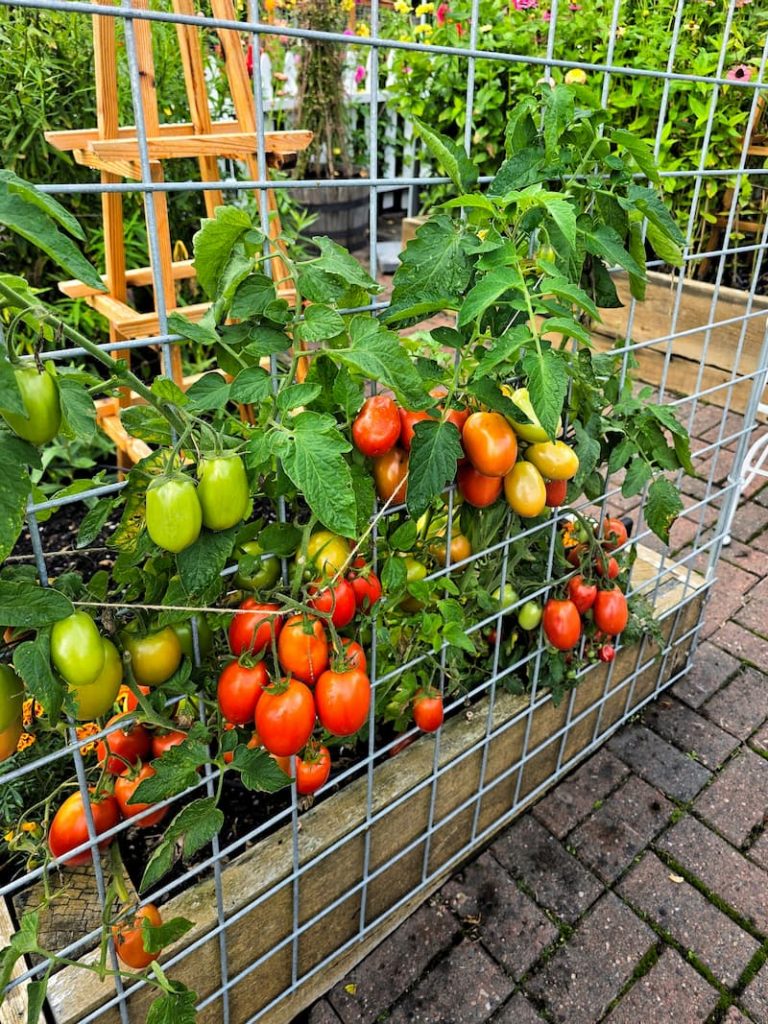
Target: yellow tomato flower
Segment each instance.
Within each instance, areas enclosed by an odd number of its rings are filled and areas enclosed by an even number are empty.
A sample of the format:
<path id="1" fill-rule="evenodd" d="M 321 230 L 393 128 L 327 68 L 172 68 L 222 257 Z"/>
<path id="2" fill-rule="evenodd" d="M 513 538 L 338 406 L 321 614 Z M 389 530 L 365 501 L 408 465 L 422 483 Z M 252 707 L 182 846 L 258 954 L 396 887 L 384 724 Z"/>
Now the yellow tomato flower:
<path id="1" fill-rule="evenodd" d="M 421 23 L 423 24 L 418 24 L 413 28 L 414 34 L 419 35 L 428 35 L 432 34 L 433 30 L 433 26 L 427 23 Z"/>
<path id="2" fill-rule="evenodd" d="M 9 844 L 14 840 L 15 834 L 12 829 L 4 834 L 3 838 L 5 842 Z"/>
<path id="3" fill-rule="evenodd" d="M 565 75 L 565 84 L 577 84 L 581 85 L 585 84 L 587 80 L 587 76 L 584 70 L 580 68 L 572 68 L 567 71 Z"/>

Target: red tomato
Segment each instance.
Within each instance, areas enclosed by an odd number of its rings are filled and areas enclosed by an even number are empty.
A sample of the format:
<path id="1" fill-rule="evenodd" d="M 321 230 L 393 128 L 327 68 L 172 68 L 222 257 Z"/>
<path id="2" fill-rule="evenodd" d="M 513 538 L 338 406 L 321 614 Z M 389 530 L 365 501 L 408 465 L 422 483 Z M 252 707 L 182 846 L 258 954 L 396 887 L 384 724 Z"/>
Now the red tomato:
<path id="1" fill-rule="evenodd" d="M 564 502 L 567 494 L 568 484 L 568 480 L 545 480 L 546 496 L 546 506 L 554 508 L 560 507 Z"/>
<path id="2" fill-rule="evenodd" d="M 315 703 L 311 690 L 302 682 L 295 678 L 290 678 L 285 686 L 278 687 L 275 692 L 265 691 L 257 704 L 255 718 L 256 728 L 263 745 L 270 753 L 280 756 L 288 756 L 298 753 L 308 741 L 315 724 Z"/>
<path id="3" fill-rule="evenodd" d="M 305 683 L 313 685 L 329 665 L 329 647 L 325 630 L 321 621 L 302 615 L 296 615 L 288 619 L 278 641 L 278 659 L 284 671 Z"/>
<path id="4" fill-rule="evenodd" d="M 484 508 L 494 503 L 499 497 L 502 491 L 503 481 L 501 477 L 487 476 L 481 473 L 471 465 L 464 465 L 459 467 L 457 477 L 459 491 L 470 505 L 479 508 Z"/>
<path id="5" fill-rule="evenodd" d="M 182 743 L 188 738 L 188 734 L 183 731 L 171 731 L 164 733 L 156 733 L 152 735 L 151 746 L 152 758 L 158 758 L 162 756 L 170 749 Z"/>
<path id="6" fill-rule="evenodd" d="M 276 604 L 260 604 L 253 598 L 247 598 L 238 608 L 247 610 L 248 614 L 235 614 L 229 628 L 229 641 L 232 652 L 237 656 L 246 653 L 259 653 L 272 643 L 273 633 L 276 638 L 281 630 L 283 623 L 280 606 Z"/>
<path id="7" fill-rule="evenodd" d="M 443 700 L 440 695 L 430 695 L 418 690 L 415 698 L 413 708 L 413 715 L 415 723 L 421 731 L 429 733 L 437 731 L 443 723 L 444 717 Z"/>
<path id="8" fill-rule="evenodd" d="M 331 733 L 338 736 L 348 736 L 357 732 L 367 721 L 371 698 L 370 680 L 365 672 L 353 668 L 345 671 L 330 670 L 323 673 L 318 680 L 315 693 L 318 717 L 322 726 Z"/>
<path id="9" fill-rule="evenodd" d="M 628 609 L 626 599 L 623 593 L 619 588 L 615 586 L 609 589 L 599 591 L 597 595 L 593 609 L 594 620 L 598 629 L 610 636 L 618 635 L 626 627 L 628 619 Z"/>
<path id="10" fill-rule="evenodd" d="M 368 613 L 381 598 L 383 593 L 381 583 L 378 577 L 370 568 L 366 567 L 364 559 L 360 558 L 355 560 L 354 567 L 349 573 L 347 578 L 354 592 L 357 609 Z"/>
<path id="11" fill-rule="evenodd" d="M 50 825 L 48 836 L 48 846 L 53 857 L 60 858 L 89 839 L 83 799 L 80 793 L 76 792 L 69 796 L 58 809 Z M 120 812 L 118 804 L 113 796 L 106 796 L 98 800 L 89 800 L 96 835 L 100 835 L 116 826 L 120 820 Z M 65 859 L 67 867 L 79 866 L 91 863 L 92 855 L 89 849 Z M 98 844 L 100 849 L 107 847 L 112 841 L 111 836 Z"/>
<path id="12" fill-rule="evenodd" d="M 155 805 L 148 803 L 131 803 L 132 796 L 141 782 L 156 775 L 155 769 L 150 765 L 144 765 L 135 777 L 131 778 L 132 769 L 126 769 L 115 781 L 114 793 L 124 819 L 133 817 Z M 145 828 L 153 826 L 163 820 L 169 809 L 167 805 L 133 823 L 138 828 Z"/>
<path id="13" fill-rule="evenodd" d="M 607 550 L 612 551 L 626 543 L 628 539 L 628 532 L 626 527 L 620 519 L 612 517 L 606 517 L 603 522 L 603 545 Z"/>
<path id="14" fill-rule="evenodd" d="M 514 431 L 505 418 L 501 414 L 493 412 L 476 412 L 469 416 L 464 425 L 462 436 L 463 445 L 468 458 L 478 472 L 490 477 L 503 477 L 511 470 L 516 460 L 517 452 L 517 439 Z"/>
<path id="15" fill-rule="evenodd" d="M 457 409 L 452 407 L 446 413 L 443 405 L 438 407 L 442 417 L 445 421 L 453 423 L 461 434 L 465 422 L 470 414 L 470 410 L 466 408 Z M 430 395 L 435 398 L 443 397 L 448 394 L 448 389 L 441 384 L 430 391 Z"/>
<path id="16" fill-rule="evenodd" d="M 159 927 L 162 923 L 162 917 L 154 904 L 148 904 L 138 909 L 132 921 L 113 926 L 112 933 L 118 957 L 128 967 L 135 970 L 142 970 L 151 964 L 161 953 L 148 953 L 144 948 L 144 942 L 141 921 L 145 918 L 153 927 Z"/>
<path id="17" fill-rule="evenodd" d="M 341 639 L 344 646 L 344 653 L 348 663 L 353 668 L 359 669 L 365 673 L 367 670 L 367 659 L 364 651 L 361 645 L 349 638 L 345 637 Z"/>
<path id="18" fill-rule="evenodd" d="M 408 472 L 408 455 L 399 447 L 395 447 L 389 452 L 373 460 L 373 474 L 376 491 L 380 500 L 386 502 L 392 499 L 392 504 L 401 504 L 405 502 L 407 491 L 407 482 L 405 478 Z"/>
<path id="19" fill-rule="evenodd" d="M 235 725 L 245 725 L 253 722 L 256 706 L 265 687 L 269 686 L 269 678 L 265 663 L 261 661 L 250 667 L 235 660 L 226 665 L 220 674 L 217 686 L 217 697 L 219 708 L 224 719 Z"/>
<path id="20" fill-rule="evenodd" d="M 342 578 L 331 586 L 321 589 L 315 583 L 310 589 L 310 594 L 314 595 L 308 603 L 312 607 L 320 612 L 331 613 L 331 620 L 336 629 L 341 629 L 348 625 L 353 619 L 357 609 L 356 596 L 353 585 L 347 580 Z"/>
<path id="21" fill-rule="evenodd" d="M 364 403 L 352 426 L 352 438 L 360 453 L 370 457 L 380 456 L 391 450 L 397 441 L 401 431 L 401 423 L 397 405 L 391 397 L 383 394 L 369 397 Z"/>
<path id="22" fill-rule="evenodd" d="M 603 558 L 599 557 L 595 558 L 595 570 L 598 576 L 605 578 L 606 574 L 608 579 L 613 579 L 617 578 L 620 572 L 620 567 L 616 558 L 612 556 L 606 559 L 607 567 L 607 572 L 605 567 Z"/>
<path id="23" fill-rule="evenodd" d="M 616 653 L 612 644 L 602 644 L 597 651 L 599 660 L 605 663 L 609 663 L 613 661 Z"/>
<path id="24" fill-rule="evenodd" d="M 406 452 L 410 452 L 410 450 L 415 432 L 414 427 L 416 423 L 436 418 L 427 411 L 410 411 L 400 408 L 399 413 L 401 427 L 400 434 L 400 445 Z"/>
<path id="25" fill-rule="evenodd" d="M 542 623 L 546 637 L 551 644 L 559 650 L 564 651 L 570 650 L 576 646 L 581 636 L 581 621 L 577 607 L 571 600 L 563 600 L 549 599 L 544 606 Z"/>
<path id="26" fill-rule="evenodd" d="M 587 584 L 584 580 L 583 576 L 580 574 L 571 578 L 568 585 L 568 594 L 569 598 L 576 606 L 581 615 L 591 608 L 594 603 L 597 593 L 597 588 L 596 584 Z"/>
<path id="27" fill-rule="evenodd" d="M 132 724 L 112 732 L 98 743 L 97 752 L 99 763 L 103 763 L 106 759 L 106 771 L 114 775 L 120 775 L 127 766 L 135 766 L 139 760 L 148 759 L 151 754 L 151 745 L 152 741 L 150 733 L 140 724 Z M 107 727 L 122 720 L 125 716 L 117 715 L 108 720 Z"/>
<path id="28" fill-rule="evenodd" d="M 331 758 L 329 750 L 325 746 L 321 746 L 316 752 L 304 759 L 296 757 L 296 784 L 297 792 L 302 795 L 312 794 L 318 791 L 328 780 L 331 768 Z"/>
<path id="29" fill-rule="evenodd" d="M 574 567 L 578 567 L 581 563 L 583 555 L 588 551 L 588 545 L 580 543 L 567 549 L 566 554 L 566 560 Z"/>

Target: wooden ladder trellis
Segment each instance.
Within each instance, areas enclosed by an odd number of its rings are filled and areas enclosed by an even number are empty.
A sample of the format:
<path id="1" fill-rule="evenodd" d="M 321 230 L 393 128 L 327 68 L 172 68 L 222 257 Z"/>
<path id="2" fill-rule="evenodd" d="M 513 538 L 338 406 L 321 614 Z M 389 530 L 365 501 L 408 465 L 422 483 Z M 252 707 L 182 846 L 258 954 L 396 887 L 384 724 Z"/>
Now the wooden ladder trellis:
<path id="1" fill-rule="evenodd" d="M 220 182 L 218 159 L 227 157 L 244 163 L 249 177 L 258 180 L 257 139 L 258 120 L 242 37 L 235 29 L 216 29 L 223 51 L 225 72 L 236 119 L 213 121 L 210 114 L 200 31 L 195 25 L 177 23 L 176 27 L 191 119 L 189 123 L 160 124 L 150 20 L 136 18 L 133 27 L 148 155 L 152 182 L 163 183 L 165 159 L 196 158 L 202 182 Z M 59 289 L 70 298 L 83 298 L 108 320 L 110 342 L 159 335 L 159 307 L 170 311 L 177 307 L 176 282 L 196 276 L 192 260 L 173 260 L 167 193 L 157 190 L 146 200 L 152 203 L 157 231 L 157 268 L 150 257 L 150 267 L 127 269 L 123 227 L 123 200 L 121 192 L 102 193 L 105 253 L 104 294 L 78 280 L 60 282 Z M 95 128 L 45 132 L 46 141 L 61 151 L 71 152 L 76 162 L 99 171 L 103 185 L 142 178 L 137 126 L 119 124 L 116 17 L 93 15 L 93 26 L 97 121 Z M 122 465 L 145 456 L 150 449 L 127 433 L 120 420 L 120 408 L 135 403 L 136 395 L 125 393 L 118 399 L 107 399 L 98 406 L 99 424 L 116 443 Z M 310 145 L 311 131 L 265 131 L 265 149 L 268 164 L 279 163 Z M 273 263 L 281 295 L 291 299 L 293 290 L 280 257 L 280 225 L 274 193 L 270 189 L 267 199 L 274 250 L 278 253 Z M 151 312 L 139 313 L 128 304 L 129 288 L 153 285 L 155 306 Z M 214 17 L 224 20 L 237 20 L 232 0 L 210 0 Z M 203 191 L 206 215 L 210 218 L 224 201 L 221 189 Z M 173 344 L 171 374 L 176 383 L 185 387 L 180 347 Z M 194 0 L 171 0 L 174 14 L 195 15 Z M 183 307 L 184 316 L 199 320 L 210 306 L 207 302 Z M 164 286 L 162 298 L 154 287 L 158 271 Z M 147 10 L 150 0 L 135 0 L 134 7 Z M 129 351 L 120 351 L 121 358 L 129 357 Z"/>

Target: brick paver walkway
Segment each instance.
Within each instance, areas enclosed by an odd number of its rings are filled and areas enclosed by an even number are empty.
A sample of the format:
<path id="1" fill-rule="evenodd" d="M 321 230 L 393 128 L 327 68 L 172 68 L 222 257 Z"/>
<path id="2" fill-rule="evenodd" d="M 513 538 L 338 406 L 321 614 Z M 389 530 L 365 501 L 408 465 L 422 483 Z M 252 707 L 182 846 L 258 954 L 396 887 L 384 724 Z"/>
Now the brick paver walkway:
<path id="1" fill-rule="evenodd" d="M 739 510 L 706 613 L 701 643 L 692 670 L 501 834 L 300 1020 L 312 1024 L 543 1024 L 721 1024 L 768 1024 L 768 830 L 764 831 L 768 796 L 768 668 L 768 490 L 752 490 Z M 698 441 L 710 441 L 706 419 L 696 424 Z M 693 532 L 682 529 L 679 543 L 689 543 Z M 701 482 L 693 480 L 688 488 L 693 499 Z"/>

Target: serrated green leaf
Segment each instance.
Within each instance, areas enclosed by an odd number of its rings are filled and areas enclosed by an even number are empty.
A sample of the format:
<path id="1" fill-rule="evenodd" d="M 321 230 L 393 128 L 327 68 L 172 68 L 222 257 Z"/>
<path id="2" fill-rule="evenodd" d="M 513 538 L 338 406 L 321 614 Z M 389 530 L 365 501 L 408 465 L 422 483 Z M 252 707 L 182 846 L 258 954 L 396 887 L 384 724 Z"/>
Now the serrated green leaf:
<path id="1" fill-rule="evenodd" d="M 368 294 L 377 294 L 384 289 L 368 274 L 358 261 L 344 248 L 325 236 L 313 236 L 312 241 L 321 251 L 321 255 L 311 261 L 312 265 L 326 273 L 334 276 L 343 282 L 346 287 L 353 286 L 361 288 Z M 305 263 L 302 268 L 306 267 Z"/>
<path id="2" fill-rule="evenodd" d="M 600 458 L 601 448 L 599 441 L 591 436 L 576 419 L 573 423 L 573 427 L 576 438 L 575 450 L 579 460 L 579 467 L 573 479 L 574 490 L 580 490 L 585 480 L 595 469 Z"/>
<path id="3" fill-rule="evenodd" d="M 574 94 L 567 86 L 560 84 L 544 93 L 543 133 L 547 158 L 551 161 L 556 161 L 559 155 L 560 139 L 563 133 L 573 119 L 574 113 Z"/>
<path id="4" fill-rule="evenodd" d="M 184 391 L 172 380 L 163 376 L 155 378 L 151 386 L 152 393 L 160 400 L 170 402 L 179 406 L 183 406 L 187 404 L 188 400 Z"/>
<path id="5" fill-rule="evenodd" d="M 250 273 L 239 284 L 235 292 L 230 309 L 230 317 L 243 320 L 253 317 L 264 316 L 271 304 L 277 300 L 277 293 L 273 279 L 262 273 Z"/>
<path id="6" fill-rule="evenodd" d="M 191 321 L 175 310 L 168 314 L 168 327 L 170 332 L 204 345 L 217 345 L 220 339 L 216 327 L 215 317 L 212 309 L 209 309 L 200 320 Z"/>
<path id="7" fill-rule="evenodd" d="M 4 182 L 11 193 L 19 195 L 28 203 L 37 207 L 71 234 L 80 241 L 84 241 L 85 237 L 82 227 L 73 215 L 52 196 L 41 191 L 32 184 L 19 177 L 9 169 L 0 170 L 0 182 Z"/>
<path id="8" fill-rule="evenodd" d="M 291 779 L 278 765 L 272 756 L 265 749 L 250 748 L 241 743 L 235 750 L 231 767 L 240 773 L 241 780 L 246 789 L 250 791 L 273 793 L 290 785 Z"/>
<path id="9" fill-rule="evenodd" d="M 280 557 L 288 557 L 294 554 L 298 548 L 301 541 L 301 531 L 289 523 L 277 523 L 268 525 L 259 535 L 259 543 L 264 551 L 275 554 Z"/>
<path id="10" fill-rule="evenodd" d="M 607 467 L 609 473 L 613 473 L 623 468 L 638 451 L 637 446 L 633 440 L 629 438 L 624 438 L 610 450 Z"/>
<path id="11" fill-rule="evenodd" d="M 375 494 L 373 478 L 369 470 L 364 466 L 353 462 L 350 467 L 356 508 L 356 518 L 358 534 L 363 533 L 368 526 L 375 507 Z"/>
<path id="12" fill-rule="evenodd" d="M 362 382 L 354 380 L 346 367 L 342 365 L 337 368 L 336 375 L 332 387 L 332 398 L 335 403 L 342 408 L 347 418 L 351 420 L 362 404 L 364 399 L 364 387 Z"/>
<path id="13" fill-rule="evenodd" d="M 136 405 L 122 408 L 120 412 L 120 420 L 129 435 L 144 441 L 149 444 L 167 446 L 173 444 L 173 433 L 169 422 L 150 405 Z"/>
<path id="14" fill-rule="evenodd" d="M 329 306 L 315 303 L 307 307 L 304 312 L 304 319 L 296 325 L 294 333 L 296 338 L 303 343 L 319 343 L 336 337 L 344 331 L 344 321 L 340 314 Z"/>
<path id="15" fill-rule="evenodd" d="M 128 802 L 130 804 L 153 803 L 178 795 L 193 787 L 199 780 L 198 769 L 209 761 L 210 757 L 207 744 L 198 739 L 189 737 L 181 743 L 169 749 L 160 757 L 153 759 L 152 764 L 156 774 L 141 781 Z"/>
<path id="16" fill-rule="evenodd" d="M 195 543 L 181 551 L 177 556 L 177 564 L 182 583 L 189 596 L 200 595 L 219 575 L 226 565 L 233 551 L 237 529 L 235 526 L 228 530 L 217 532 L 203 530 Z"/>
<path id="17" fill-rule="evenodd" d="M 52 722 L 57 721 L 62 707 L 65 688 L 54 676 L 51 669 L 50 652 L 50 638 L 47 630 L 41 630 L 33 641 L 27 641 L 19 645 L 14 652 L 13 662 L 29 693 L 41 703 Z"/>
<path id="18" fill-rule="evenodd" d="M 618 265 L 632 274 L 642 279 L 646 276 L 645 267 L 639 266 L 624 246 L 621 238 L 615 230 L 604 224 L 595 227 L 587 223 L 589 218 L 581 217 L 578 224 L 583 234 L 585 247 L 590 254 L 604 258 L 610 266 Z"/>
<path id="19" fill-rule="evenodd" d="M 570 317 L 549 317 L 541 323 L 541 332 L 543 336 L 552 333 L 562 334 L 564 338 L 576 338 L 584 344 L 591 347 L 592 345 L 592 339 L 590 333 L 582 324 Z"/>
<path id="20" fill-rule="evenodd" d="M 272 379 L 269 373 L 257 365 L 241 370 L 230 385 L 229 398 L 233 401 L 247 404 L 251 403 L 258 404 L 272 395 Z"/>
<path id="21" fill-rule="evenodd" d="M 376 381 L 393 390 L 401 402 L 409 409 L 421 409 L 432 406 L 433 402 L 400 337 L 387 329 L 371 317 L 360 315 L 352 318 L 349 325 L 351 344 L 348 348 L 333 350 L 330 354 L 334 359 L 359 372 L 368 379 Z"/>
<path id="22" fill-rule="evenodd" d="M 280 411 L 285 412 L 310 404 L 321 394 L 322 389 L 320 385 L 313 383 L 300 383 L 283 388 L 277 395 L 277 406 Z"/>
<path id="23" fill-rule="evenodd" d="M 194 256 L 194 264 L 200 285 L 211 299 L 216 299 L 220 282 L 232 254 L 234 247 L 252 227 L 249 215 L 243 209 L 233 206 L 221 206 L 216 209 L 214 219 L 203 219 L 201 229 L 193 236 Z"/>
<path id="24" fill-rule="evenodd" d="M 545 192 L 536 194 L 537 204 L 542 206 L 548 219 L 555 224 L 563 240 L 573 249 L 576 245 L 577 221 L 576 211 L 573 205 L 557 193 Z"/>
<path id="25" fill-rule="evenodd" d="M 466 628 L 463 624 L 456 622 L 446 622 L 442 631 L 442 640 L 453 646 L 466 651 L 471 654 L 477 654 L 475 646 L 471 638 L 466 632 Z"/>
<path id="26" fill-rule="evenodd" d="M 2 430 L 0 434 L 0 478 L 2 482 L 0 489 L 0 561 L 4 561 L 13 549 L 20 534 L 25 520 L 27 501 L 32 488 L 27 466 L 38 459 L 34 448 L 26 442 Z"/>
<path id="27" fill-rule="evenodd" d="M 143 892 L 158 882 L 172 867 L 175 860 L 177 843 L 181 841 L 182 857 L 186 860 L 212 840 L 217 835 L 224 823 L 224 816 L 221 810 L 217 808 L 215 799 L 211 797 L 195 800 L 182 809 L 169 824 L 161 840 L 150 856 L 140 884 L 140 891 Z"/>
<path id="28" fill-rule="evenodd" d="M 88 547 L 102 531 L 114 508 L 114 503 L 112 499 L 106 498 L 98 501 L 88 510 L 81 520 L 77 536 L 76 547 L 81 548 Z"/>
<path id="29" fill-rule="evenodd" d="M 159 953 L 182 937 L 194 927 L 193 922 L 181 917 L 175 917 L 163 922 L 159 925 L 153 925 L 146 917 L 141 919 L 141 928 L 143 944 L 145 952 Z"/>
<path id="30" fill-rule="evenodd" d="M 433 157 L 452 181 L 459 192 L 466 192 L 472 189 L 477 182 L 478 174 L 478 169 L 467 155 L 463 147 L 457 145 L 454 141 L 435 131 L 417 118 L 412 116 L 414 126 Z"/>
<path id="31" fill-rule="evenodd" d="M 643 213 L 648 219 L 649 223 L 653 224 L 673 242 L 679 246 L 684 246 L 685 238 L 668 208 L 660 196 L 652 189 L 642 185 L 632 184 L 627 191 L 627 201 Z"/>
<path id="32" fill-rule="evenodd" d="M 73 614 L 74 608 L 67 597 L 52 587 L 43 587 L 35 583 L 4 581 L 0 581 L 0 621 L 6 626 L 35 628 L 52 624 Z"/>
<path id="33" fill-rule="evenodd" d="M 523 368 L 528 380 L 528 388 L 530 400 L 542 426 L 551 439 L 555 438 L 567 391 L 569 377 L 567 365 L 560 354 L 551 349 L 543 349 L 540 355 L 536 352 L 529 352 L 523 362 Z"/>
<path id="34" fill-rule="evenodd" d="M 186 393 L 190 408 L 197 411 L 208 411 L 222 408 L 230 399 L 230 391 L 231 387 L 223 375 L 217 372 L 208 372 L 193 383 Z"/>
<path id="35" fill-rule="evenodd" d="M 499 366 L 513 361 L 522 347 L 534 339 L 527 325 L 517 325 L 504 333 L 493 341 L 480 360 L 473 374 L 472 378 L 475 382 L 495 372 Z"/>
<path id="36" fill-rule="evenodd" d="M 39 948 L 38 934 L 39 926 L 39 914 L 35 912 L 26 912 L 22 917 L 18 930 L 10 936 L 9 944 L 0 951 L 0 993 L 4 992 L 5 988 L 11 980 L 16 964 L 21 957 L 34 952 Z"/>
<path id="37" fill-rule="evenodd" d="M 629 253 L 639 266 L 645 267 L 646 263 L 645 246 L 641 224 L 634 221 L 629 225 Z M 647 288 L 647 278 L 629 274 L 630 290 L 632 297 L 639 301 L 644 301 Z"/>
<path id="38" fill-rule="evenodd" d="M 498 300 L 508 291 L 522 287 L 522 278 L 517 267 L 499 267 L 480 278 L 466 296 L 461 306 L 459 314 L 458 326 L 463 327 L 475 320 L 479 320 L 488 308 Z"/>
<path id="39" fill-rule="evenodd" d="M 547 279 L 542 286 L 543 294 L 552 293 L 557 297 L 575 305 L 590 315 L 594 319 L 600 320 L 599 310 L 586 292 L 577 285 L 559 276 Z"/>
<path id="40" fill-rule="evenodd" d="M 444 488 L 455 476 L 458 461 L 463 455 L 459 432 L 455 425 L 447 421 L 424 420 L 415 424 L 415 430 L 410 452 L 407 494 L 407 506 L 410 515 L 417 518 L 425 511 L 432 499 L 441 493 Z"/>
<path id="41" fill-rule="evenodd" d="M 647 225 L 647 237 L 650 244 L 657 256 L 665 262 L 673 266 L 681 267 L 683 260 L 682 249 L 673 241 L 669 238 L 667 234 L 653 223 L 649 221 Z"/>
<path id="42" fill-rule="evenodd" d="M 618 145 L 631 155 L 640 169 L 649 180 L 658 183 L 660 179 L 652 150 L 643 139 L 636 134 L 624 129 L 614 129 L 609 132 L 610 138 Z"/>
<path id="43" fill-rule="evenodd" d="M 634 496 L 641 492 L 652 476 L 652 472 L 651 468 L 646 460 L 642 458 L 635 458 L 629 465 L 622 486 L 622 495 L 626 498 Z"/>
<path id="44" fill-rule="evenodd" d="M 500 211 L 492 201 L 482 194 L 474 193 L 469 194 L 463 194 L 459 196 L 448 200 L 439 205 L 444 209 L 455 209 L 459 208 L 478 209 L 482 210 L 493 217 L 499 215 Z"/>
<path id="45" fill-rule="evenodd" d="M 547 162 L 544 152 L 541 148 L 531 146 L 520 150 L 507 158 L 502 164 L 488 190 L 488 197 L 505 197 L 511 193 L 546 180 L 548 175 Z"/>
<path id="46" fill-rule="evenodd" d="M 16 379 L 14 368 L 5 354 L 0 351 L 0 408 L 9 412 L 27 416 L 26 409 Z"/>
<path id="47" fill-rule="evenodd" d="M 93 400 L 87 390 L 79 383 L 69 379 L 65 376 L 59 376 L 58 381 L 62 418 L 61 433 L 68 438 L 89 441 L 94 437 L 96 429 L 96 413 Z"/>
<path id="48" fill-rule="evenodd" d="M 382 569 L 381 580 L 384 591 L 388 596 L 397 595 L 403 592 L 406 586 L 407 578 L 407 568 L 404 559 L 398 556 L 394 556 L 389 558 L 385 561 Z"/>
<path id="49" fill-rule="evenodd" d="M 669 530 L 684 507 L 678 488 L 669 480 L 665 477 L 659 477 L 650 485 L 644 512 L 645 519 L 650 529 L 665 543 L 669 543 Z"/>
<path id="50" fill-rule="evenodd" d="M 350 450 L 351 446 L 335 428 L 321 432 L 316 429 L 316 414 L 303 413 L 293 421 L 294 437 L 293 445 L 281 456 L 283 468 L 291 481 L 302 494 L 313 512 L 329 530 L 350 538 L 356 536 L 356 508 L 350 468 L 342 453 Z"/>
<path id="51" fill-rule="evenodd" d="M 197 997 L 196 993 L 187 989 L 180 982 L 170 982 L 172 989 L 154 1000 L 150 1005 L 147 1013 L 146 1024 L 195 1024 L 197 1019 L 196 1008 Z"/>

